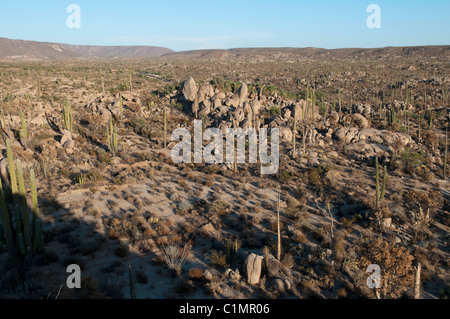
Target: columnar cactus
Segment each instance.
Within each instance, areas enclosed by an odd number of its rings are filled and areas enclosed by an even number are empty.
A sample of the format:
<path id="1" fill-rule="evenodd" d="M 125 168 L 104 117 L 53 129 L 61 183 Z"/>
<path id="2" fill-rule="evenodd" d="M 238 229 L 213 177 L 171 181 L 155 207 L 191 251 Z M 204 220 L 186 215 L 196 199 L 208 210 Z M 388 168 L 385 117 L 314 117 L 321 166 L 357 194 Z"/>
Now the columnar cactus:
<path id="1" fill-rule="evenodd" d="M 110 152 L 113 154 L 114 157 L 118 149 L 118 139 L 117 126 L 113 126 L 112 117 L 110 117 L 109 126 L 109 128 L 107 125 L 107 141 Z"/>
<path id="2" fill-rule="evenodd" d="M 17 254 L 26 255 L 34 251 L 42 250 L 43 242 L 43 238 L 40 232 L 40 224 L 38 218 L 38 210 L 37 191 L 34 170 L 30 169 L 30 176 L 32 199 L 32 229 L 30 226 L 30 216 L 26 198 L 26 193 L 22 165 L 20 160 L 17 161 L 17 179 L 10 141 L 7 139 L 7 150 L 11 183 L 11 189 L 14 200 L 14 211 L 9 211 L 5 198 L 2 184 L 0 181 L 0 210 L 4 236 L 6 240 L 8 251 L 10 255 Z M 12 217 L 14 214 L 14 224 Z"/>
<path id="3" fill-rule="evenodd" d="M 443 178 L 445 181 L 446 177 L 447 164 L 448 148 L 448 125 L 447 123 L 446 130 L 445 147 L 444 155 L 443 172 Z"/>
<path id="4" fill-rule="evenodd" d="M 27 125 L 25 119 L 24 115 L 21 109 L 20 112 L 21 122 L 22 128 L 20 132 L 20 138 L 25 148 L 27 147 L 28 133 Z"/>
<path id="5" fill-rule="evenodd" d="M 37 87 L 37 101 L 39 101 L 40 100 L 41 92 L 40 80 L 40 76 L 38 76 Z"/>
<path id="6" fill-rule="evenodd" d="M 120 105 L 119 103 L 120 111 L 120 120 L 122 124 L 123 121 L 123 98 L 121 94 L 120 95 Z"/>
<path id="7" fill-rule="evenodd" d="M 164 129 L 164 148 L 168 147 L 167 146 L 167 114 L 166 105 L 164 105 L 163 108 L 163 113 Z"/>
<path id="8" fill-rule="evenodd" d="M 65 106 L 63 108 L 63 113 L 64 123 L 65 129 L 72 133 L 73 127 L 73 122 L 72 109 L 67 97 Z"/>
<path id="9" fill-rule="evenodd" d="M 381 188 L 381 194 L 380 191 L 379 174 L 379 170 L 378 157 L 376 157 L 375 160 L 375 170 L 376 190 L 376 207 L 379 208 L 381 203 L 383 200 L 385 195 L 385 191 L 387 179 L 387 169 L 384 165 L 383 180 Z"/>

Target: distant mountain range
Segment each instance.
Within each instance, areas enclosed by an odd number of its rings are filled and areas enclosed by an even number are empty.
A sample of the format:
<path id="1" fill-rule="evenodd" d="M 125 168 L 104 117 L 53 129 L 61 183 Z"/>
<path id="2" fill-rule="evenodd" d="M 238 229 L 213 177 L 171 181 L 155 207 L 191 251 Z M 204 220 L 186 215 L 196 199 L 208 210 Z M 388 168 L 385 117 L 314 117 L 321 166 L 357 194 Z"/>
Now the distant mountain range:
<path id="1" fill-rule="evenodd" d="M 331 50 L 319 48 L 243 48 L 223 50 L 224 49 L 198 50 L 176 52 L 168 48 L 152 46 L 99 46 L 77 45 L 19 40 L 13 40 L 5 38 L 0 38 L 0 59 L 31 60 L 55 60 L 78 59 L 93 59 L 134 58 L 138 57 L 149 58 L 165 56 L 170 59 L 199 58 L 210 58 L 214 59 L 229 58 L 248 58 L 252 59 L 263 57 L 276 59 L 283 58 L 324 58 L 328 59 L 351 58 L 374 58 L 419 57 L 429 58 L 434 57 L 450 57 L 450 46 L 426 46 L 404 47 L 392 47 L 365 49 L 361 48 L 335 49 Z"/>
<path id="2" fill-rule="evenodd" d="M 78 58 L 114 58 L 137 57 L 158 57 L 174 51 L 167 48 L 151 46 L 99 46 L 77 45 L 19 40 L 13 40 L 5 38 L 0 38 L 0 59 L 35 60 L 60 60 Z"/>

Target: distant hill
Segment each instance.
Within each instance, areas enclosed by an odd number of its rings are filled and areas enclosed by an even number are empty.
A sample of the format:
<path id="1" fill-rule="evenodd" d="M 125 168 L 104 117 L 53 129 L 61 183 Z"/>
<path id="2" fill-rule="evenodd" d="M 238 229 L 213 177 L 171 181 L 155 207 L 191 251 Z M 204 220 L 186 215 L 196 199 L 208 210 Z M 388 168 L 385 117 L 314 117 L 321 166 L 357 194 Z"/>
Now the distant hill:
<path id="1" fill-rule="evenodd" d="M 363 58 L 385 59 L 401 57 L 450 57 L 450 46 L 416 46 L 414 47 L 395 47 L 373 48 L 350 48 L 340 49 L 304 48 L 247 48 L 211 50 L 199 50 L 175 52 L 170 52 L 163 55 L 163 57 L 171 59 L 194 58 L 209 58 L 213 59 L 234 58 L 250 58 L 260 57 L 276 59 L 303 58 L 324 58 L 331 59 L 352 58 L 356 59 Z"/>
<path id="2" fill-rule="evenodd" d="M 335 59 L 391 59 L 407 57 L 419 57 L 423 58 L 440 57 L 450 57 L 450 46 L 425 46 L 405 47 L 365 48 L 328 49 L 316 48 L 248 48 L 197 50 L 177 52 L 167 48 L 151 46 L 99 46 L 77 45 L 19 40 L 0 38 L 0 59 L 33 60 L 61 60 L 79 58 L 92 59 L 98 58 L 102 59 L 121 58 L 144 58 L 163 57 L 169 60 L 174 59 L 196 58 L 216 60 L 231 58 L 258 60 L 258 59 L 269 60 L 314 58 Z"/>
<path id="3" fill-rule="evenodd" d="M 63 44 L 62 46 L 68 50 L 75 52 L 84 56 L 103 58 L 128 57 L 158 57 L 168 53 L 175 52 L 167 48 L 162 47 L 146 46 L 97 46 L 75 45 L 67 45 Z"/>
<path id="4" fill-rule="evenodd" d="M 33 60 L 60 60 L 78 58 L 113 58 L 136 57 L 158 57 L 174 51 L 167 48 L 150 46 L 92 46 L 72 45 L 56 43 L 30 41 L 22 40 L 13 40 L 4 38 L 0 38 L 0 59 Z"/>

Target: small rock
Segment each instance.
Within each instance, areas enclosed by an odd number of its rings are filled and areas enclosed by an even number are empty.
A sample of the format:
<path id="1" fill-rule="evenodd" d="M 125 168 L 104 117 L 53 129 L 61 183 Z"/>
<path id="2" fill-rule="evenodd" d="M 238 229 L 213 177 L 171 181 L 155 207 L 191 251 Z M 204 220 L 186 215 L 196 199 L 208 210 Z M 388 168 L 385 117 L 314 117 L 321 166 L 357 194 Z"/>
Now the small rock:
<path id="1" fill-rule="evenodd" d="M 205 270 L 203 274 L 203 278 L 207 281 L 212 281 L 213 277 L 213 276 L 209 270 Z"/>

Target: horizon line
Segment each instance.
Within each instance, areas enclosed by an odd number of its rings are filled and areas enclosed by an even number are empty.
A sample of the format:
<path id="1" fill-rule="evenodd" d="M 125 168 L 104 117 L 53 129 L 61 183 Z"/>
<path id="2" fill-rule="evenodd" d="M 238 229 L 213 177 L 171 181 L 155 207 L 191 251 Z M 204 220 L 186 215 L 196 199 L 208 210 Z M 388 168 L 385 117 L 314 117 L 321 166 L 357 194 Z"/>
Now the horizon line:
<path id="1" fill-rule="evenodd" d="M 375 47 L 341 47 L 331 48 L 308 46 L 304 47 L 284 46 L 276 46 L 272 47 L 268 46 L 236 47 L 230 48 L 209 48 L 181 50 L 178 51 L 167 47 L 155 45 L 101 45 L 79 44 L 75 44 L 62 42 L 40 41 L 36 40 L 16 39 L 8 38 L 0 36 L 0 39 L 4 39 L 12 41 L 20 41 L 41 43 L 58 44 L 62 45 L 79 46 L 102 47 L 138 47 L 143 48 L 148 47 L 169 49 L 175 53 L 179 53 L 199 51 L 226 51 L 244 49 L 305 49 L 332 50 L 359 49 L 366 50 L 374 49 L 397 48 L 407 48 L 430 47 L 445 47 L 450 46 L 450 44 L 439 44 L 417 45 L 406 45 L 402 46 L 394 45 L 390 45 Z"/>

